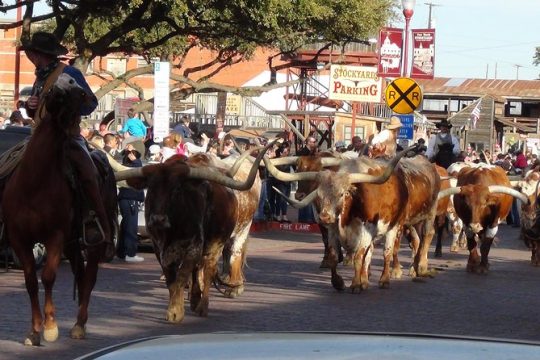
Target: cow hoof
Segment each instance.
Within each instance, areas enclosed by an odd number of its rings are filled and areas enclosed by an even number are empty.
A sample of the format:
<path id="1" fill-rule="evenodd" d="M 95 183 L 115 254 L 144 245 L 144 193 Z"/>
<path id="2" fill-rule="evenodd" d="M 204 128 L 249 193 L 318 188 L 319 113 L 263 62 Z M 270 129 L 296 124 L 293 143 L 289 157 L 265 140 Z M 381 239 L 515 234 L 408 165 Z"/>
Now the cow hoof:
<path id="1" fill-rule="evenodd" d="M 490 266 L 484 266 L 480 265 L 475 269 L 477 274 L 484 275 L 488 273 L 489 267 Z"/>
<path id="2" fill-rule="evenodd" d="M 391 272 L 391 278 L 394 279 L 401 279 L 402 275 L 403 272 L 402 272 L 401 268 L 397 268 L 399 269 L 393 269 Z"/>
<path id="3" fill-rule="evenodd" d="M 337 275 L 335 276 L 333 276 L 331 281 L 332 285 L 336 290 L 340 291 L 344 291 L 345 289 L 345 285 L 343 280 L 341 276 Z"/>
<path id="4" fill-rule="evenodd" d="M 344 260 L 343 261 L 343 265 L 346 266 L 351 266 L 353 263 L 352 256 L 348 254 L 347 254 Z"/>
<path id="5" fill-rule="evenodd" d="M 330 268 L 330 267 L 329 263 L 327 259 L 323 259 L 320 264 L 319 268 L 321 269 L 325 269 Z"/>
<path id="6" fill-rule="evenodd" d="M 208 315 L 209 300 L 206 298 L 200 300 L 198 305 L 194 311 L 195 314 L 201 317 L 207 317 Z"/>
<path id="7" fill-rule="evenodd" d="M 350 286 L 351 293 L 353 294 L 357 293 L 359 294 L 363 291 L 368 289 L 368 284 L 366 283 L 361 283 L 359 284 L 354 284 Z"/>
<path id="8" fill-rule="evenodd" d="M 456 245 L 452 245 L 450 249 L 450 252 L 454 253 L 458 253 L 459 250 L 457 246 Z"/>
<path id="9" fill-rule="evenodd" d="M 379 288 L 382 289 L 389 289 L 390 285 L 390 282 L 388 281 L 380 281 L 379 284 Z"/>
<path id="10" fill-rule="evenodd" d="M 184 312 L 182 311 L 168 310 L 166 315 L 166 319 L 168 322 L 175 323 L 179 323 L 183 321 L 184 316 Z"/>
<path id="11" fill-rule="evenodd" d="M 413 266 L 411 266 L 409 270 L 409 276 L 413 278 L 416 278 L 417 276 L 416 270 L 415 270 Z"/>
<path id="12" fill-rule="evenodd" d="M 41 341 L 40 333 L 32 330 L 32 331 L 29 332 L 25 340 L 24 341 L 24 345 L 27 346 L 40 346 L 40 339 Z"/>
<path id="13" fill-rule="evenodd" d="M 231 288 L 226 289 L 224 292 L 224 296 L 228 298 L 235 298 L 243 294 L 244 290 L 244 286 L 243 285 L 239 285 Z"/>
<path id="14" fill-rule="evenodd" d="M 75 324 L 70 331 L 70 337 L 73 339 L 85 339 L 86 335 L 86 332 L 84 327 L 77 324 Z"/>
<path id="15" fill-rule="evenodd" d="M 50 342 L 55 342 L 58 338 L 59 335 L 58 328 L 57 326 L 52 326 L 54 327 L 44 329 L 43 333 L 43 337 L 45 341 Z"/>

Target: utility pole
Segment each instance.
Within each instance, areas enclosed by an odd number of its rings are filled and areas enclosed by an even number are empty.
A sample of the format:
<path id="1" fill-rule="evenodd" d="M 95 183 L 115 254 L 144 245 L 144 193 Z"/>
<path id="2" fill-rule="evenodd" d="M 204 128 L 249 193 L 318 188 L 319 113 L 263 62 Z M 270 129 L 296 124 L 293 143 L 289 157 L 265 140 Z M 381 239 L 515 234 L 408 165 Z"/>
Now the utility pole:
<path id="1" fill-rule="evenodd" d="M 424 3 L 424 4 L 429 6 L 428 24 L 428 29 L 431 29 L 432 27 L 432 7 L 441 6 L 441 5 L 430 2 L 428 3 Z"/>
<path id="2" fill-rule="evenodd" d="M 516 80 L 520 79 L 519 78 L 519 68 L 524 66 L 518 64 L 514 64 L 516 65 L 512 65 L 516 67 Z"/>

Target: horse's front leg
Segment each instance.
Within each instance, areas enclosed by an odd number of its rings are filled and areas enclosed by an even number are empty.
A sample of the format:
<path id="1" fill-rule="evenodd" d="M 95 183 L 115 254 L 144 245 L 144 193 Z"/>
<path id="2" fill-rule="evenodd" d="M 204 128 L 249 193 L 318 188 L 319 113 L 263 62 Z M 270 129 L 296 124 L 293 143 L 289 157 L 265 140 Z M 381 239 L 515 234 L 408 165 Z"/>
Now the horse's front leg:
<path id="1" fill-rule="evenodd" d="M 40 332 L 41 332 L 43 320 L 40 308 L 38 292 L 38 281 L 36 271 L 36 265 L 32 250 L 33 244 L 29 244 L 29 246 L 24 246 L 24 241 L 16 238 L 10 238 L 11 246 L 23 267 L 26 288 L 30 298 L 31 304 L 31 309 L 32 317 L 31 321 L 32 325 L 28 334 L 24 341 L 24 345 L 35 346 L 39 346 L 41 338 Z"/>
<path id="2" fill-rule="evenodd" d="M 49 238 L 45 245 L 47 252 L 47 260 L 42 272 L 42 281 L 45 292 L 44 315 L 44 329 L 43 336 L 46 341 L 53 342 L 57 340 L 58 336 L 58 328 L 55 315 L 55 308 L 52 297 L 52 292 L 56 277 L 57 270 L 60 262 L 63 242 L 63 235 L 59 232 Z"/>
<path id="3" fill-rule="evenodd" d="M 77 282 L 78 290 L 78 306 L 77 321 L 69 332 L 72 339 L 84 339 L 86 336 L 86 331 L 85 326 L 88 319 L 88 308 L 92 291 L 95 285 L 97 277 L 99 259 L 100 259 L 103 250 L 101 248 L 107 244 L 102 244 L 88 247 L 87 252 L 86 266 L 78 248 L 74 250 L 74 252 L 70 258 L 72 265 L 72 269 Z"/>

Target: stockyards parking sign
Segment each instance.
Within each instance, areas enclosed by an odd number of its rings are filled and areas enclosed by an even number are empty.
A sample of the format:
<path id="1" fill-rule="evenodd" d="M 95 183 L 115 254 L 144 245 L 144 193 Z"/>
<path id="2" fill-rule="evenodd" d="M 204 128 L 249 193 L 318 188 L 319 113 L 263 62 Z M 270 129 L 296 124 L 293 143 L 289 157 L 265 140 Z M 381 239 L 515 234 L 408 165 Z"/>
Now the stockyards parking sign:
<path id="1" fill-rule="evenodd" d="M 363 102 L 380 102 L 382 89 L 381 80 L 378 76 L 376 67 L 349 66 L 345 65 L 332 65 L 330 69 L 330 87 L 329 98 L 336 100 L 343 100 Z"/>

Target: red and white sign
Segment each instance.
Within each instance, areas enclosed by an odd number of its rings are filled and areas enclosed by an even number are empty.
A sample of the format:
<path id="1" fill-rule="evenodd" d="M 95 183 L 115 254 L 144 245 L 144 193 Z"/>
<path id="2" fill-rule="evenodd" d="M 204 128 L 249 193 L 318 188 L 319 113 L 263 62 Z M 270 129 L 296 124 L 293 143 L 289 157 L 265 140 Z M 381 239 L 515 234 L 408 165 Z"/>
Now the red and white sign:
<path id="1" fill-rule="evenodd" d="M 395 28 L 382 28 L 379 37 L 379 60 L 377 72 L 380 77 L 401 77 L 401 64 L 403 41 L 403 30 Z"/>
<path id="2" fill-rule="evenodd" d="M 435 45 L 435 29 L 412 29 L 413 49 L 413 62 L 411 72 L 411 77 L 416 78 L 433 79 L 434 75 Z"/>
<path id="3" fill-rule="evenodd" d="M 340 100 L 364 102 L 380 102 L 382 87 L 381 80 L 377 74 L 377 69 L 374 67 L 358 66 L 336 65 L 331 65 L 330 70 L 330 77 L 329 98 L 335 100 Z"/>

